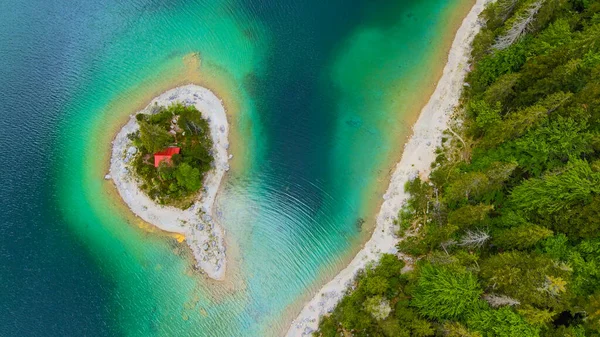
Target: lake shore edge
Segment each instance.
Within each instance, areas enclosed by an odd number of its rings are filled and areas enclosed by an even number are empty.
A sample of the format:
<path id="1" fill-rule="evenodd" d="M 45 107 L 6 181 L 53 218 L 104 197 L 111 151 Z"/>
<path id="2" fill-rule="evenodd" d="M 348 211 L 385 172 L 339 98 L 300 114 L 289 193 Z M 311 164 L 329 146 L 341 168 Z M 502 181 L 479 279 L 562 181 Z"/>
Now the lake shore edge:
<path id="1" fill-rule="evenodd" d="M 419 175 L 424 177 L 428 176 L 431 164 L 435 159 L 435 149 L 441 145 L 443 132 L 447 127 L 455 108 L 459 103 L 469 62 L 473 39 L 482 26 L 479 16 L 487 4 L 494 0 L 477 0 L 463 21 L 456 33 L 441 77 L 437 84 L 434 92 L 429 99 L 412 128 L 412 134 L 404 147 L 401 159 L 396 165 L 386 192 L 383 197 L 384 200 L 377 215 L 375 228 L 371 237 L 347 266 L 329 282 L 322 287 L 302 309 L 287 331 L 286 337 L 309 335 L 317 329 L 320 317 L 331 312 L 341 299 L 359 271 L 364 269 L 368 264 L 376 261 L 384 253 L 397 253 L 396 245 L 400 239 L 396 236 L 397 227 L 394 223 L 398 213 L 409 196 L 404 190 L 405 183 Z"/>
<path id="2" fill-rule="evenodd" d="M 196 261 L 196 266 L 213 279 L 222 281 L 225 277 L 226 265 L 226 248 L 224 242 L 225 233 L 218 220 L 222 214 L 215 206 L 215 200 L 225 173 L 230 170 L 228 163 L 232 156 L 228 154 L 229 142 L 229 125 L 223 102 L 209 89 L 193 84 L 188 84 L 168 90 L 152 99 L 145 108 L 130 115 L 128 122 L 119 130 L 111 144 L 112 146 L 109 173 L 104 178 L 113 182 L 122 200 L 135 215 L 150 224 L 164 231 L 181 235 L 191 249 Z M 159 205 L 140 190 L 137 180 L 130 171 L 128 163 L 135 154 L 135 148 L 127 135 L 138 130 L 139 126 L 135 117 L 139 113 L 151 113 L 153 106 L 168 106 L 176 103 L 195 106 L 208 121 L 213 144 L 214 168 L 207 173 L 203 181 L 203 190 L 190 208 L 183 210 L 175 207 Z"/>

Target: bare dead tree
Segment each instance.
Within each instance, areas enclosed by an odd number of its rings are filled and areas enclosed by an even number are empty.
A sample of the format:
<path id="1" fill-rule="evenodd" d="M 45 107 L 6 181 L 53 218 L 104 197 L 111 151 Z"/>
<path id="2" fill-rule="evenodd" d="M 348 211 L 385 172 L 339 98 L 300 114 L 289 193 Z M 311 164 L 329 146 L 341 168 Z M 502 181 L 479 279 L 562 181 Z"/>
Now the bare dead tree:
<path id="1" fill-rule="evenodd" d="M 527 8 L 522 15 L 520 15 L 512 25 L 508 31 L 503 35 L 498 37 L 494 43 L 491 48 L 494 50 L 503 50 L 509 47 L 530 30 L 531 26 L 534 21 L 535 17 L 539 11 L 543 4 L 545 0 L 538 0 Z"/>
<path id="2" fill-rule="evenodd" d="M 497 308 L 503 306 L 513 306 L 520 305 L 520 302 L 517 300 L 509 297 L 505 295 L 487 294 L 483 295 L 483 299 L 489 303 L 491 307 Z"/>
<path id="3" fill-rule="evenodd" d="M 489 234 L 483 230 L 468 230 L 466 233 L 457 244 L 464 247 L 478 248 L 482 246 L 491 238 Z"/>
<path id="4" fill-rule="evenodd" d="M 447 129 L 463 144 L 464 148 L 468 147 L 467 146 L 465 142 L 462 137 L 455 132 L 449 125 Z"/>

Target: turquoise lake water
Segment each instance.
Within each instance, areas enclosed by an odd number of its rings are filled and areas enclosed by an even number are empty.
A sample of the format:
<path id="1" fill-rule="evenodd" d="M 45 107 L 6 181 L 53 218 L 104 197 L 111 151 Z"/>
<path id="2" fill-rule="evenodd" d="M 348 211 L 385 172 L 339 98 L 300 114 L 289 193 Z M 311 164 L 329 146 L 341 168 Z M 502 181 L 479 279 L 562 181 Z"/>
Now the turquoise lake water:
<path id="1" fill-rule="evenodd" d="M 445 49 L 458 13 L 465 13 L 463 0 L 397 0 L 330 1 L 202 0 L 193 1 L 123 0 L 87 1 L 75 0 L 5 0 L 0 2 L 0 149 L 2 186 L 0 190 L 0 336 L 266 336 L 283 334 L 308 295 L 338 272 L 364 242 L 369 224 L 357 225 L 373 216 L 390 164 L 399 159 L 400 142 L 410 132 L 409 116 L 430 92 L 432 82 L 443 64 Z M 212 282 L 193 271 L 187 247 L 166 236 L 141 230 L 116 201 L 103 177 L 107 151 L 117 123 L 156 92 L 177 81 L 178 73 L 195 78 L 227 97 L 226 102 L 236 110 L 232 117 L 236 162 L 217 201 L 224 214 L 230 254 L 228 282 Z M 189 75 L 198 65 L 188 65 L 192 53 L 198 53 L 201 72 Z"/>

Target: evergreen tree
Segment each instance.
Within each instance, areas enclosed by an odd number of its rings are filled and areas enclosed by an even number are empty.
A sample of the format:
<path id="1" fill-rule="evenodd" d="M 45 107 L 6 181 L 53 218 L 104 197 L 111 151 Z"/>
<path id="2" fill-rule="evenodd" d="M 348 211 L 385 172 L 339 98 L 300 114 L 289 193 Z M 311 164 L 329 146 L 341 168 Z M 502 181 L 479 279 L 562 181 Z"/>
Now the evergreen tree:
<path id="1" fill-rule="evenodd" d="M 554 233 L 547 228 L 531 224 L 528 224 L 500 231 L 494 234 L 493 243 L 498 246 L 505 249 L 526 249 L 531 247 L 540 241 L 552 235 Z"/>
<path id="2" fill-rule="evenodd" d="M 538 337 L 540 333 L 539 329 L 527 323 L 525 319 L 509 307 L 503 307 L 496 310 L 478 310 L 471 312 L 467 320 L 468 327 L 473 330 L 480 332 L 483 336 L 506 337 Z"/>
<path id="3" fill-rule="evenodd" d="M 188 163 L 181 163 L 174 172 L 174 175 L 179 185 L 189 191 L 196 191 L 200 188 L 202 184 L 200 172 L 198 168 L 192 168 Z"/>
<path id="4" fill-rule="evenodd" d="M 573 160 L 564 168 L 547 174 L 540 178 L 531 179 L 516 187 L 513 191 L 511 197 L 513 203 L 517 208 L 527 212 L 531 212 L 543 216 L 566 210 L 570 207 L 578 205 L 583 205 L 591 202 L 594 195 L 600 194 L 600 173 L 593 172 L 590 166 L 586 161 L 580 160 Z"/>
<path id="5" fill-rule="evenodd" d="M 140 138 L 143 145 L 149 153 L 154 153 L 158 152 L 163 149 L 172 142 L 173 138 L 166 130 L 158 125 L 152 124 L 145 122 L 139 122 L 140 130 Z"/>
<path id="6" fill-rule="evenodd" d="M 439 319 L 455 319 L 460 317 L 475 304 L 482 292 L 475 276 L 468 272 L 460 272 L 443 267 L 430 264 L 425 264 L 419 268 L 419 278 L 416 284 L 411 305 L 417 308 L 418 312 L 430 318 Z"/>

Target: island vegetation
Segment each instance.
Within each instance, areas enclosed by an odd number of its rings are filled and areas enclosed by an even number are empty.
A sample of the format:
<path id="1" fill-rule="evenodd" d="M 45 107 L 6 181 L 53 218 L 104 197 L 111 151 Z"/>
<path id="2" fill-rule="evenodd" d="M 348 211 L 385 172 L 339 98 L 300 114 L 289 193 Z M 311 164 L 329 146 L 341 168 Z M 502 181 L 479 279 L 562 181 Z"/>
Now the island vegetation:
<path id="1" fill-rule="evenodd" d="M 600 0 L 500 0 L 488 6 L 482 15 L 487 24 L 473 41 L 472 70 L 468 76 L 460 108 L 435 162 L 428 180 L 415 179 L 405 186 L 411 197 L 399 215 L 400 234 L 405 238 L 398 245 L 402 258 L 387 254 L 375 265 L 362 272 L 333 312 L 322 319 L 316 336 L 434 336 L 471 337 L 600 336 Z"/>
<path id="2" fill-rule="evenodd" d="M 192 204 L 194 197 L 201 188 L 204 175 L 210 170 L 214 159 L 212 153 L 213 143 L 208 122 L 194 106 L 185 106 L 177 103 L 168 107 L 155 106 L 150 114 L 137 114 L 136 118 L 139 125 L 139 131 L 127 135 L 137 150 L 131 161 L 131 165 L 136 176 L 140 181 L 140 188 L 152 198 L 161 204 L 176 206 L 182 208 L 188 207 Z M 169 154 L 167 149 L 176 149 L 177 153 Z M 156 157 L 162 153 L 168 153 L 168 156 Z"/>

